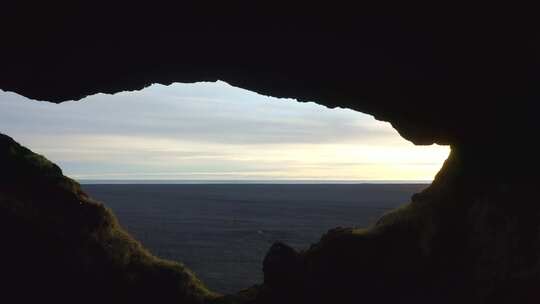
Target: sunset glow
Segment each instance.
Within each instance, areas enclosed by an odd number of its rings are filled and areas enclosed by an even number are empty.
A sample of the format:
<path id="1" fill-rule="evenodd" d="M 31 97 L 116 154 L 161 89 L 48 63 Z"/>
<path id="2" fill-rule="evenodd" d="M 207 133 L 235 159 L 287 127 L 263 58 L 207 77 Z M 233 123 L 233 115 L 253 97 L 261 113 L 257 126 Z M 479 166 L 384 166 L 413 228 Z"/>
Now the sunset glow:
<path id="1" fill-rule="evenodd" d="M 262 96 L 255 93 L 233 87 L 223 82 L 212 83 L 178 84 L 167 86 L 155 85 L 138 92 L 125 92 L 113 95 L 100 94 L 59 105 L 33 101 L 9 92 L 0 92 L 0 131 L 12 136 L 24 145 L 58 163 L 67 175 L 77 179 L 168 180 L 351 180 L 365 181 L 390 180 L 408 181 L 432 180 L 449 153 L 448 146 L 416 146 L 402 138 L 388 123 L 375 120 L 372 116 L 346 109 L 329 109 L 314 103 L 300 103 L 290 99 L 280 99 Z"/>

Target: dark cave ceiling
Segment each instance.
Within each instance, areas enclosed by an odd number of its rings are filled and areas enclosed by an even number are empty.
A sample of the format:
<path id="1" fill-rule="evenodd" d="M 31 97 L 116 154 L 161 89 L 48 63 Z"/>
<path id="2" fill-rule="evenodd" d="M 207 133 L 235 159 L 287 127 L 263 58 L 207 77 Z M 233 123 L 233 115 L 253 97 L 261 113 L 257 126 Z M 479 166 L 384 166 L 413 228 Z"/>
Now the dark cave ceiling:
<path id="1" fill-rule="evenodd" d="M 137 90 L 154 83 L 190 82 L 223 80 L 233 85 L 271 96 L 295 98 L 302 101 L 313 101 L 331 107 L 345 107 L 372 114 L 378 119 L 390 121 L 402 136 L 418 144 L 453 144 L 472 142 L 491 145 L 502 140 L 519 140 L 533 136 L 539 130 L 535 121 L 536 99 L 538 95 L 540 37 L 537 18 L 515 17 L 507 10 L 501 15 L 487 11 L 479 13 L 433 9 L 429 15 L 413 8 L 378 11 L 350 7 L 315 5 L 306 6 L 237 2 L 214 4 L 187 1 L 171 6 L 131 4 L 127 6 L 78 2 L 67 4 L 6 4 L 0 13 L 0 30 L 2 41 L 0 52 L 0 88 L 35 99 L 57 102 L 80 98 L 97 92 L 113 93 L 125 90 Z"/>

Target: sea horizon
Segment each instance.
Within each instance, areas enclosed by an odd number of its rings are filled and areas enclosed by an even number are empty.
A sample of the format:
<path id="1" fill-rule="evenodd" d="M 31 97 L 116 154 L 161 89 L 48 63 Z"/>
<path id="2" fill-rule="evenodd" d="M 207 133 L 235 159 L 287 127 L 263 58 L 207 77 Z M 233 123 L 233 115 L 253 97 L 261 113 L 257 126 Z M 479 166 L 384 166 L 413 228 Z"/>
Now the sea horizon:
<path id="1" fill-rule="evenodd" d="M 281 180 L 201 180 L 167 179 L 74 179 L 81 184 L 430 184 L 434 180 L 312 180 L 308 179 L 288 180 L 285 179 Z"/>

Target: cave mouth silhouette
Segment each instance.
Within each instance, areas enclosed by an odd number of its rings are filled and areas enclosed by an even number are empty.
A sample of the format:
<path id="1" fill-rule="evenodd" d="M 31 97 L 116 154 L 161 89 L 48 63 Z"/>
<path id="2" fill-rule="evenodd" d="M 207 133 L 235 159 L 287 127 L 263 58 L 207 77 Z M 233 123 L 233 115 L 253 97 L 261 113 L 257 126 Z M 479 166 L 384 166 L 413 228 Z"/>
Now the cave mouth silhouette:
<path id="1" fill-rule="evenodd" d="M 329 109 L 313 103 L 300 103 L 291 99 L 281 99 L 266 97 L 219 82 L 215 83 L 175 84 L 168 86 L 152 86 L 141 91 L 120 93 L 113 95 L 97 94 L 81 100 L 56 105 L 47 103 L 25 103 L 25 115 L 33 120 L 13 123 L 26 125 L 26 130 L 31 130 L 32 124 L 41 126 L 42 137 L 53 136 L 58 139 L 53 142 L 43 138 L 31 137 L 16 128 L 7 132 L 17 138 L 23 138 L 26 145 L 54 160 L 71 176 L 90 184 L 173 183 L 193 182 L 198 183 L 290 183 L 333 184 L 365 182 L 368 178 L 350 178 L 351 171 L 367 169 L 372 173 L 379 170 L 387 174 L 406 171 L 408 167 L 421 168 L 424 178 L 411 179 L 410 175 L 396 179 L 376 177 L 371 181 L 377 183 L 422 183 L 422 187 L 413 187 L 415 192 L 420 192 L 440 168 L 449 150 L 439 146 L 429 147 L 415 146 L 404 139 L 387 123 L 378 121 L 368 115 L 345 109 Z M 183 176 L 178 179 L 168 171 L 161 175 L 152 172 L 148 174 L 124 173 L 95 174 L 71 172 L 72 168 L 87 169 L 91 167 L 104 168 L 108 163 L 101 164 L 91 157 L 97 154 L 102 159 L 109 157 L 111 162 L 130 160 L 125 167 L 136 166 L 137 160 L 150 158 L 169 167 L 175 166 L 171 158 L 180 155 L 190 160 L 200 157 L 204 160 L 219 158 L 218 152 L 231 147 L 237 147 L 231 153 L 248 153 L 244 157 L 256 162 L 255 154 L 271 154 L 277 150 L 280 154 L 260 169 L 265 174 L 267 167 L 278 166 L 292 157 L 300 166 L 312 168 L 324 159 L 334 156 L 340 161 L 321 165 L 319 170 L 310 170 L 310 176 L 294 176 L 290 179 L 264 175 L 250 175 L 230 178 L 230 175 L 219 175 L 218 179 L 211 179 L 213 171 L 203 179 L 189 180 Z M 167 246 L 151 240 L 161 236 L 142 232 L 139 225 L 133 230 L 127 225 L 128 231 L 135 232 L 135 237 L 161 257 L 182 261 L 187 260 L 166 250 Z M 363 220 L 356 223 L 339 223 L 321 228 L 316 238 L 310 239 L 309 243 L 315 243 L 325 231 L 340 226 L 365 226 L 369 223 Z M 310 156 L 313 160 L 304 164 L 298 163 L 313 150 L 324 150 L 320 155 Z M 270 245 L 266 243 L 265 248 L 257 248 L 259 272 L 263 257 Z M 192 150 L 187 150 L 181 137 L 191 138 Z M 408 157 L 409 164 L 396 161 L 397 155 Z M 335 175 L 328 178 L 317 178 L 329 170 Z M 101 199 L 90 192 L 89 194 L 108 205 L 108 199 Z M 21 110 L 16 108 L 1 115 L 9 115 Z M 36 105 L 40 113 L 28 115 Z M 204 138 L 201 144 L 192 143 L 198 138 Z M 120 213 L 121 224 L 127 222 Z M 45 121 L 40 121 L 39 115 L 45 116 Z M 13 94 L 8 98 L 21 99 Z M 212 162 L 223 168 L 227 165 Z M 186 265 L 202 275 L 188 263 Z M 423 153 L 413 154 L 423 148 Z M 391 162 L 385 167 L 381 162 Z M 21 100 L 13 100 L 19 106 Z M 366 165 L 366 159 L 374 163 Z M 405 197 L 401 203 L 405 203 L 409 200 Z M 159 153 L 166 154 L 161 160 Z M 4 103 L 8 108 L 12 103 Z M 158 246 L 165 247 L 161 252 Z M 363 149 L 371 153 L 362 153 Z M 268 242 L 281 240 L 276 238 Z"/>
<path id="2" fill-rule="evenodd" d="M 351 5 L 314 4 L 222 2 L 211 7 L 199 1 L 164 5 L 154 2 L 143 5 L 41 3 L 37 6 L 12 1 L 2 9 L 0 21 L 2 35 L 0 88 L 35 99 L 58 103 L 102 92 L 111 93 L 142 88 L 153 83 L 163 83 L 225 80 L 230 84 L 272 96 L 311 100 L 330 107 L 340 106 L 364 112 L 391 123 L 403 137 L 417 144 L 451 144 L 451 154 L 429 188 L 412 197 L 410 204 L 383 218 L 377 229 L 363 234 L 356 231 L 337 231 L 326 236 L 317 249 L 301 257 L 279 245 L 272 255 L 282 261 L 266 267 L 265 283 L 251 303 L 357 303 L 360 299 L 366 302 L 463 303 L 538 303 L 540 278 L 537 189 L 539 148 L 533 143 L 539 132 L 538 118 L 539 18 L 512 5 L 426 7 L 406 6 L 359 9 Z M 74 298 L 93 303 L 111 298 L 118 303 L 160 302 L 203 303 L 209 293 L 199 287 L 185 269 L 149 257 L 114 224 L 114 217 L 100 205 L 94 203 L 54 165 L 6 136 L 0 135 L 1 200 L 0 233 L 6 244 L 0 254 L 6 294 L 72 303 Z M 60 285 L 68 291 L 60 300 L 54 292 Z"/>

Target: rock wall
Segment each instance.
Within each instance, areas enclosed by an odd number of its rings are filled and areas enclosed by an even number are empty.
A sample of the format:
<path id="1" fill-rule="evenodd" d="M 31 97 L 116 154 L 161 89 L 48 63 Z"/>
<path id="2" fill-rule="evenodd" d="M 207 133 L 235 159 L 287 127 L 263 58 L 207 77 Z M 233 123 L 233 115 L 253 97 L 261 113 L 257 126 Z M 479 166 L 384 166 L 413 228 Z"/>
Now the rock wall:
<path id="1" fill-rule="evenodd" d="M 470 155 L 467 150 L 453 148 L 451 154 L 431 186 L 412 197 L 412 201 L 382 216 L 374 226 L 361 229 L 341 228 L 330 231 L 322 237 L 320 242 L 304 252 L 296 252 L 292 249 L 276 245 L 269 251 L 265 260 L 265 288 L 260 292 L 258 300 L 262 303 L 357 303 L 361 301 L 387 303 L 537 303 L 540 299 L 536 286 L 540 283 L 540 208 L 535 198 L 534 181 L 494 176 L 489 177 L 474 170 L 486 171 L 476 155 Z"/>
<path id="2" fill-rule="evenodd" d="M 161 303 L 199 303 L 216 298 L 191 272 L 180 263 L 162 260 L 151 255 L 119 225 L 111 211 L 85 194 L 76 182 L 64 176 L 60 168 L 43 157 L 21 146 L 6 135 L 0 134 L 0 226 L 0 237 L 2 244 L 0 255 L 0 282 L 0 301 L 7 303 L 34 303 L 38 301 L 61 303 L 147 303 L 155 301 Z"/>

